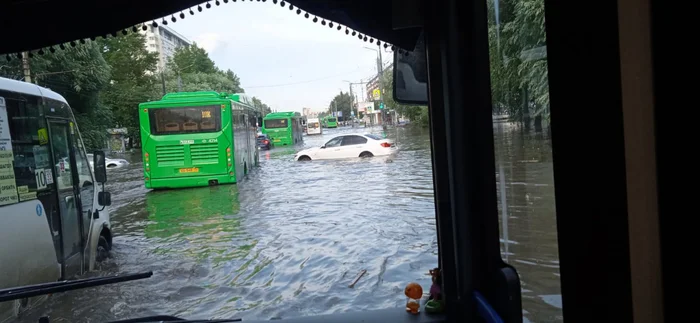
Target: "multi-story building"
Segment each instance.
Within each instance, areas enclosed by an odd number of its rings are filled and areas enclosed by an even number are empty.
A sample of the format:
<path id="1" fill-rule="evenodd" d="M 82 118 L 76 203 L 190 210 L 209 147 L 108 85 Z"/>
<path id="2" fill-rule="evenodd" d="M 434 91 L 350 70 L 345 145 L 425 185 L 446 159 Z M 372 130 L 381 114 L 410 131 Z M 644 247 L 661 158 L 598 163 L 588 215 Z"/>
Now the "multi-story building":
<path id="1" fill-rule="evenodd" d="M 178 47 L 191 45 L 193 43 L 183 36 L 167 26 L 161 25 L 154 27 L 152 25 L 148 25 L 148 29 L 146 31 L 140 30 L 140 32 L 146 36 L 146 49 L 150 52 L 154 52 L 158 53 L 159 60 L 158 61 L 158 71 L 161 71 L 165 69 L 169 58 L 172 57 L 175 51 Z"/>
<path id="2" fill-rule="evenodd" d="M 379 80 L 378 76 L 375 76 L 367 82 L 366 88 L 368 101 L 374 101 L 373 95 L 372 94 L 375 89 L 379 89 Z"/>
<path id="3" fill-rule="evenodd" d="M 366 88 L 366 92 L 368 100 L 369 101 L 374 101 L 372 94 L 375 89 L 379 89 L 380 84 L 379 83 L 379 77 L 377 76 L 373 76 L 368 82 L 367 80 Z M 385 62 L 384 65 L 383 70 L 386 71 L 392 68 L 393 68 L 393 62 Z"/>

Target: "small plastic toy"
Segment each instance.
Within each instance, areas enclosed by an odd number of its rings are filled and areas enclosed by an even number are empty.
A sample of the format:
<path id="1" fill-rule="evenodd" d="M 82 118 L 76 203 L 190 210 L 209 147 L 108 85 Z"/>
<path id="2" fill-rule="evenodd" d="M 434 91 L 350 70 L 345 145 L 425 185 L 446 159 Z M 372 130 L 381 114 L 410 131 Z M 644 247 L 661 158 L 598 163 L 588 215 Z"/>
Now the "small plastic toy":
<path id="1" fill-rule="evenodd" d="M 420 300 L 423 294 L 423 289 L 418 283 L 412 282 L 406 286 L 404 293 L 408 297 L 406 307 L 406 311 L 412 314 L 418 314 L 420 311 Z"/>
<path id="2" fill-rule="evenodd" d="M 442 312 L 443 308 L 443 301 L 441 297 L 441 274 L 439 268 L 435 268 L 429 271 L 432 277 L 432 285 L 430 289 L 430 295 L 425 305 L 426 312 L 431 313 L 437 313 Z"/>

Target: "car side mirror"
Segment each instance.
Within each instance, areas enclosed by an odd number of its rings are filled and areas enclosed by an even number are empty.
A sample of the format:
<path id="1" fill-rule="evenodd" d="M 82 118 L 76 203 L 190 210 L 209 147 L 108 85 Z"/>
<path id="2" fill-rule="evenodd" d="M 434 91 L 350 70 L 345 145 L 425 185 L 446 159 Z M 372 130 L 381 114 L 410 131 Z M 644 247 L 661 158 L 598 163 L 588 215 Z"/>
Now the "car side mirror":
<path id="1" fill-rule="evenodd" d="M 93 155 L 93 165 L 95 178 L 96 182 L 104 184 L 107 180 L 106 170 L 106 166 L 105 153 L 102 151 L 95 151 Z"/>
<path id="2" fill-rule="evenodd" d="M 102 206 L 110 206 L 111 204 L 111 196 L 110 192 L 101 191 L 103 192 L 98 192 L 98 204 Z"/>
<path id="3" fill-rule="evenodd" d="M 319 148 L 324 149 L 327 147 L 324 145 Z"/>

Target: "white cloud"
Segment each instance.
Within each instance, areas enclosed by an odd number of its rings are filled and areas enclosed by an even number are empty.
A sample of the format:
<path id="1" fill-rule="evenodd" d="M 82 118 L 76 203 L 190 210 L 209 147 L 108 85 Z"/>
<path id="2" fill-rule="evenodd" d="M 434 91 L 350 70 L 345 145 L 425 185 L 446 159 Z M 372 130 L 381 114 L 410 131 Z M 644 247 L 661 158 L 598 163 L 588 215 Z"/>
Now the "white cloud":
<path id="1" fill-rule="evenodd" d="M 218 33 L 207 32 L 199 35 L 194 38 L 194 40 L 198 45 L 200 47 L 204 48 L 207 52 L 212 53 L 216 49 L 222 44 L 221 37 Z"/>

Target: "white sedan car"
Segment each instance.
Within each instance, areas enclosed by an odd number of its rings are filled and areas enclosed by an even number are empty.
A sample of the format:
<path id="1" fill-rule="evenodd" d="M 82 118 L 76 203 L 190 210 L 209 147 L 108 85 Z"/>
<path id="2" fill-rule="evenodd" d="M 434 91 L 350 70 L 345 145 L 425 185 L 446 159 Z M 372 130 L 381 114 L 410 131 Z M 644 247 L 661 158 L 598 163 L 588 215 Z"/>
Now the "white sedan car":
<path id="1" fill-rule="evenodd" d="M 304 161 L 328 159 L 336 159 L 355 158 L 359 157 L 364 158 L 376 156 L 385 156 L 395 154 L 398 150 L 393 141 L 371 134 L 349 134 L 335 137 L 322 146 L 303 150 L 294 155 L 294 159 L 298 161 Z"/>
<path id="2" fill-rule="evenodd" d="M 129 165 L 129 162 L 124 159 L 118 159 L 105 157 L 105 164 L 107 168 L 116 168 L 124 166 Z M 89 153 L 87 155 L 88 161 L 89 159 L 90 166 L 94 168 L 93 161 L 93 154 Z"/>

